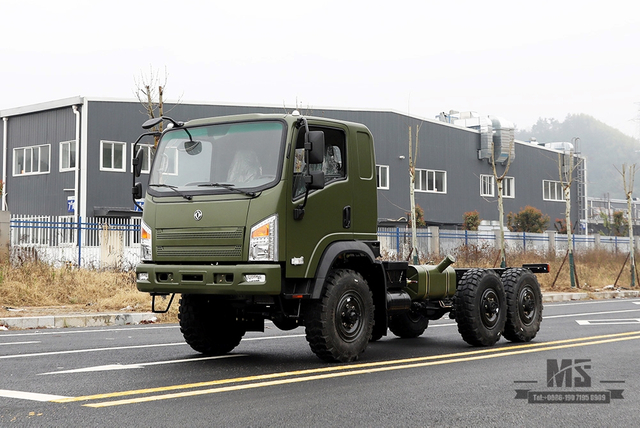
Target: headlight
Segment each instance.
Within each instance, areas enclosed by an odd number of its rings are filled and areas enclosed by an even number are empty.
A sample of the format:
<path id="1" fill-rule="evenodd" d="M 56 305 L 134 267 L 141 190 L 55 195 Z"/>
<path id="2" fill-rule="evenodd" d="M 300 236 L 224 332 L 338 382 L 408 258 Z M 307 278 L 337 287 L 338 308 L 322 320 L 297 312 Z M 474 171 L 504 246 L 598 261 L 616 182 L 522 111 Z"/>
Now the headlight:
<path id="1" fill-rule="evenodd" d="M 148 261 L 152 260 L 152 232 L 150 227 L 143 221 L 141 221 L 141 242 L 140 240 L 141 248 L 141 260 Z"/>
<path id="2" fill-rule="evenodd" d="M 274 215 L 254 225 L 251 229 L 249 247 L 249 253 L 248 257 L 249 261 L 278 261 L 278 246 L 277 223 L 278 217 L 276 213 Z"/>

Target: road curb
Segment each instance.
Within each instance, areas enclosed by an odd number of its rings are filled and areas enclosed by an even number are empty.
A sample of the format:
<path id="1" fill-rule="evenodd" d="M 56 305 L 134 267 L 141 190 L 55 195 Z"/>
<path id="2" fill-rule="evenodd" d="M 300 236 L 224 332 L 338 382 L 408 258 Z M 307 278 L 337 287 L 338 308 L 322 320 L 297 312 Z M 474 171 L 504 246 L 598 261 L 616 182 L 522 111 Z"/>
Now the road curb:
<path id="1" fill-rule="evenodd" d="M 27 317 L 12 317 L 0 318 L 0 326 L 4 326 L 8 328 L 23 329 L 48 328 L 81 327 L 87 327 L 128 325 L 144 323 L 152 323 L 157 321 L 156 315 L 152 313 L 117 313 L 115 314 L 92 314 L 84 315 L 76 314 L 54 315 Z"/>

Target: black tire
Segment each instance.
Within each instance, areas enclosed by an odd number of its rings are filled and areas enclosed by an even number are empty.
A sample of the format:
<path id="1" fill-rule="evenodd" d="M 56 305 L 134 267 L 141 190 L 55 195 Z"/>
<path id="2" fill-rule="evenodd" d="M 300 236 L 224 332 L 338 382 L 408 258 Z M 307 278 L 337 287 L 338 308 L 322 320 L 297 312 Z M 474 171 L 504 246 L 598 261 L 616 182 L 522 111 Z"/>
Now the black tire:
<path id="1" fill-rule="evenodd" d="M 513 342 L 527 342 L 531 340 L 536 336 L 541 324 L 543 307 L 540 286 L 535 275 L 528 270 L 523 268 L 512 268 L 504 271 L 501 278 L 506 293 L 507 313 L 505 328 L 503 334 L 506 339 Z"/>
<path id="2" fill-rule="evenodd" d="M 389 320 L 389 330 L 395 335 L 401 338 L 415 338 L 421 336 L 427 328 L 429 323 L 429 319 L 417 312 L 411 310 L 400 314 L 392 315 Z"/>
<path id="3" fill-rule="evenodd" d="M 491 346 L 498 341 L 504 328 L 506 320 L 506 298 L 503 286 L 499 276 L 493 271 L 481 269 L 471 269 L 463 275 L 457 287 L 455 298 L 455 316 L 459 332 L 464 340 L 468 343 L 475 346 Z"/>
<path id="4" fill-rule="evenodd" d="M 218 300 L 212 297 L 203 295 L 181 295 L 179 313 L 180 329 L 186 342 L 196 351 L 208 355 L 220 355 L 228 353 L 239 344 L 246 331 L 236 319 L 235 314 L 224 301 Z"/>
<path id="5" fill-rule="evenodd" d="M 331 362 L 335 361 L 344 362 L 355 361 L 366 348 L 372 333 L 374 321 L 374 308 L 372 296 L 367 283 L 360 274 L 352 270 L 341 269 L 330 272 L 326 280 L 324 291 L 320 300 L 311 302 L 305 309 L 305 316 L 306 338 L 310 345 L 311 350 L 322 360 Z"/>

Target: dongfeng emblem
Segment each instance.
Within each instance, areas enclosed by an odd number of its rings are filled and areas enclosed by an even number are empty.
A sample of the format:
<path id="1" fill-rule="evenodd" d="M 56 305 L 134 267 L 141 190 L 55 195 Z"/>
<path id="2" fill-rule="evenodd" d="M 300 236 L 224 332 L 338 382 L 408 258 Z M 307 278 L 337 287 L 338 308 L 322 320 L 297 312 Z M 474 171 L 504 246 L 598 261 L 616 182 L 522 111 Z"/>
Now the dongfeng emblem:
<path id="1" fill-rule="evenodd" d="M 203 214 L 201 210 L 196 210 L 194 213 L 194 219 L 197 221 L 201 220 L 203 216 Z"/>

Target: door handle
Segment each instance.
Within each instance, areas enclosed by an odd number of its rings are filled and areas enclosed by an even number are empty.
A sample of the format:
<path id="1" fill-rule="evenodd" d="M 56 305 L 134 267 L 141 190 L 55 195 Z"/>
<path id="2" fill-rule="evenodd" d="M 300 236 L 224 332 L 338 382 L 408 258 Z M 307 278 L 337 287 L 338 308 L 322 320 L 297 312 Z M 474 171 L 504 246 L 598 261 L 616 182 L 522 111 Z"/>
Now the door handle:
<path id="1" fill-rule="evenodd" d="M 351 207 L 346 205 L 343 209 L 343 228 L 348 229 L 351 227 Z"/>

